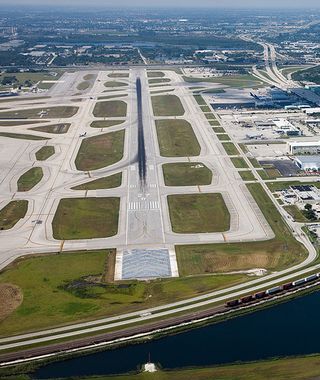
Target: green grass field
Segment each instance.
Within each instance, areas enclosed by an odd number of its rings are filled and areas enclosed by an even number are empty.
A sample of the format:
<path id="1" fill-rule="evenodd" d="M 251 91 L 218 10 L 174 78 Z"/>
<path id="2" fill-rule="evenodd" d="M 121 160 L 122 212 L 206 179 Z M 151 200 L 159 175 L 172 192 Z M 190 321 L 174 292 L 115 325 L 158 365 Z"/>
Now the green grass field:
<path id="1" fill-rule="evenodd" d="M 218 194 L 193 194 L 169 195 L 167 199 L 169 208 L 170 218 L 172 226 L 172 230 L 177 233 L 197 233 L 218 232 L 227 231 L 230 227 L 230 215 L 221 194 L 217 193 Z"/>
<path id="2" fill-rule="evenodd" d="M 253 76 L 249 74 L 242 75 L 224 76 L 220 77 L 200 78 L 182 76 L 184 80 L 189 83 L 217 83 L 235 88 L 254 88 L 262 86 L 261 82 Z"/>
<path id="3" fill-rule="evenodd" d="M 228 134 L 217 134 L 217 138 L 221 141 L 229 141 L 231 140 Z"/>
<path id="4" fill-rule="evenodd" d="M 234 155 L 238 155 L 240 154 L 238 150 L 234 144 L 230 142 L 225 142 L 227 143 L 222 143 L 223 146 L 227 154 L 228 155 L 230 156 Z"/>
<path id="5" fill-rule="evenodd" d="M 269 189 L 273 192 L 275 192 L 283 190 L 288 188 L 291 186 L 302 185 L 312 185 L 318 188 L 320 188 L 320 182 L 308 182 L 292 181 L 280 182 L 282 181 L 278 181 L 274 182 L 268 182 L 267 185 Z"/>
<path id="6" fill-rule="evenodd" d="M 14 284 L 21 288 L 23 295 L 23 304 L 0 324 L 0 336 L 42 329 L 60 325 L 134 311 L 145 308 L 176 301 L 247 281 L 249 277 L 241 274 L 237 275 L 223 275 L 165 279 L 149 281 L 113 282 L 114 273 L 115 251 L 106 249 L 99 251 L 66 252 L 58 254 L 45 254 L 18 260 L 0 273 L 0 283 Z"/>
<path id="7" fill-rule="evenodd" d="M 126 117 L 127 111 L 127 103 L 121 100 L 112 100 L 114 101 L 109 101 L 97 102 L 95 106 L 93 111 L 93 115 L 96 117 Z"/>
<path id="8" fill-rule="evenodd" d="M 160 151 L 160 154 L 165 157 L 176 157 L 199 156 L 201 149 L 194 132 L 190 123 L 185 120 L 179 119 L 174 120 L 156 120 L 156 127 Z"/>
<path id="9" fill-rule="evenodd" d="M 204 112 L 211 112 L 211 108 L 209 106 L 205 105 L 206 106 L 200 106 L 200 107 L 203 113 Z"/>
<path id="10" fill-rule="evenodd" d="M 269 270 L 278 270 L 290 267 L 302 261 L 307 257 L 307 253 L 304 247 L 295 240 L 286 224 L 268 196 L 263 189 L 260 184 L 246 184 L 249 190 L 255 199 L 266 219 L 275 233 L 275 238 L 266 241 L 239 243 L 229 243 L 201 245 L 176 246 L 176 250 L 179 270 L 180 275 L 184 276 L 204 273 L 225 272 L 236 270 L 245 270 L 253 268 L 265 268 Z"/>
<path id="11" fill-rule="evenodd" d="M 239 175 L 241 176 L 242 180 L 247 181 L 255 181 L 256 179 L 252 172 L 248 170 L 249 171 L 245 170 L 247 171 L 239 171 Z"/>
<path id="12" fill-rule="evenodd" d="M 84 139 L 81 144 L 78 154 L 75 161 L 76 167 L 79 170 L 85 171 L 96 170 L 113 164 L 121 160 L 123 156 L 125 130 L 107 133 Z"/>
<path id="13" fill-rule="evenodd" d="M 239 157 L 231 157 L 231 160 L 233 164 L 236 168 L 248 168 L 248 166 L 246 162 L 243 158 Z"/>
<path id="14" fill-rule="evenodd" d="M 56 106 L 54 107 L 50 107 L 38 108 L 22 110 L 10 111 L 0 112 L 0 118 L 13 119 L 27 119 L 29 118 L 34 119 L 38 119 L 43 117 L 52 118 L 69 118 L 75 115 L 78 111 L 79 107 L 73 106 Z"/>
<path id="15" fill-rule="evenodd" d="M 166 186 L 187 186 L 208 185 L 212 182 L 212 172 L 205 165 L 201 163 L 196 163 L 184 162 L 182 163 L 167 163 L 162 166 L 163 171 L 164 179 Z"/>
<path id="16" fill-rule="evenodd" d="M 36 124 L 45 122 L 46 120 L 37 121 L 19 120 L 11 120 L 7 121 L 3 120 L 0 120 L 0 127 L 15 126 L 19 126 L 32 124 Z"/>
<path id="17" fill-rule="evenodd" d="M 83 184 L 78 186 L 72 187 L 72 190 L 91 190 L 104 189 L 115 188 L 120 186 L 122 181 L 122 173 L 118 173 L 113 175 L 97 179 Z"/>
<path id="18" fill-rule="evenodd" d="M 151 97 L 154 115 L 157 116 L 182 116 L 185 112 L 179 97 L 175 95 L 156 95 L 158 96 L 153 96 Z"/>
<path id="19" fill-rule="evenodd" d="M 24 200 L 18 200 L 16 201 L 12 201 L 10 202 L 4 207 L 0 210 L 0 230 L 7 230 L 13 228 L 18 221 L 23 218 L 24 218 L 27 212 L 28 208 L 28 201 Z"/>
<path id="20" fill-rule="evenodd" d="M 149 79 L 148 82 L 149 84 L 153 84 L 168 83 L 172 81 L 168 78 L 155 78 L 153 79 Z"/>
<path id="21" fill-rule="evenodd" d="M 216 127 L 220 126 L 220 122 L 217 120 L 210 120 L 209 123 L 211 126 Z"/>
<path id="22" fill-rule="evenodd" d="M 105 83 L 104 82 L 104 86 L 108 88 L 121 87 L 127 86 L 127 83 L 116 81 L 109 81 Z"/>
<path id="23" fill-rule="evenodd" d="M 53 134 L 63 134 L 67 133 L 71 125 L 70 123 L 61 123 L 59 124 L 49 125 L 45 126 L 30 128 L 32 130 L 48 133 Z"/>
<path id="24" fill-rule="evenodd" d="M 0 138 L 1 136 L 3 137 L 19 139 L 32 140 L 49 140 L 49 138 L 35 135 L 24 134 L 5 132 L 0 132 Z"/>
<path id="25" fill-rule="evenodd" d="M 89 125 L 93 128 L 106 128 L 121 124 L 126 120 L 97 120 L 95 121 L 94 121 Z"/>
<path id="26" fill-rule="evenodd" d="M 108 74 L 108 77 L 113 78 L 129 78 L 129 73 L 125 72 L 115 72 L 117 73 L 112 73 Z"/>
<path id="27" fill-rule="evenodd" d="M 34 187 L 42 180 L 43 176 L 43 171 L 41 167 L 33 167 L 22 175 L 17 181 L 18 191 L 21 192 L 29 191 Z"/>
<path id="28" fill-rule="evenodd" d="M 225 133 L 226 132 L 224 128 L 220 127 L 214 127 L 212 128 L 215 133 Z"/>
<path id="29" fill-rule="evenodd" d="M 305 223 L 310 222 L 303 214 L 301 210 L 295 205 L 287 205 L 283 207 L 285 211 L 287 211 L 293 218 L 296 222 L 298 222 Z"/>
<path id="30" fill-rule="evenodd" d="M 84 81 L 80 83 L 79 83 L 77 87 L 78 90 L 82 91 L 86 90 L 91 86 L 91 82 L 89 81 Z"/>
<path id="31" fill-rule="evenodd" d="M 203 97 L 200 95 L 194 95 L 194 99 L 195 99 L 199 106 L 207 106 L 207 104 Z"/>
<path id="32" fill-rule="evenodd" d="M 216 120 L 216 119 L 213 113 L 208 113 L 206 114 L 205 115 L 206 119 L 209 120 Z"/>
<path id="33" fill-rule="evenodd" d="M 165 76 L 165 74 L 163 72 L 159 71 L 148 71 L 147 73 L 147 77 L 150 78 L 161 78 Z"/>
<path id="34" fill-rule="evenodd" d="M 55 148 L 52 146 L 43 146 L 35 153 L 36 159 L 39 161 L 44 161 L 48 159 L 50 157 L 55 153 Z"/>
<path id="35" fill-rule="evenodd" d="M 54 238 L 58 240 L 89 239 L 109 237 L 117 234 L 120 202 L 120 198 L 112 197 L 107 198 L 66 198 L 61 200 L 58 207 L 52 223 Z"/>

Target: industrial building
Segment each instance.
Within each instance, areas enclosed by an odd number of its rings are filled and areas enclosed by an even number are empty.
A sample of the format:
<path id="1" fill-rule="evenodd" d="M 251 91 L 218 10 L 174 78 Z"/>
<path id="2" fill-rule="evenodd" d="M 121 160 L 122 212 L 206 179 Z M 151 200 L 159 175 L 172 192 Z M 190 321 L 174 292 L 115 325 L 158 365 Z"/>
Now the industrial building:
<path id="1" fill-rule="evenodd" d="M 295 155 L 306 155 L 304 154 L 311 155 L 315 155 L 320 154 L 320 141 L 316 142 L 288 142 L 288 150 L 290 154 Z"/>
<path id="2" fill-rule="evenodd" d="M 274 131 L 282 135 L 293 136 L 298 136 L 302 135 L 302 134 L 301 130 L 294 126 L 291 122 L 286 119 L 282 118 L 277 119 L 273 120 L 274 125 Z"/>
<path id="3" fill-rule="evenodd" d="M 298 167 L 302 170 L 307 171 L 315 171 L 313 170 L 319 171 L 320 169 L 320 156 L 296 156 L 295 158 L 295 162 Z"/>

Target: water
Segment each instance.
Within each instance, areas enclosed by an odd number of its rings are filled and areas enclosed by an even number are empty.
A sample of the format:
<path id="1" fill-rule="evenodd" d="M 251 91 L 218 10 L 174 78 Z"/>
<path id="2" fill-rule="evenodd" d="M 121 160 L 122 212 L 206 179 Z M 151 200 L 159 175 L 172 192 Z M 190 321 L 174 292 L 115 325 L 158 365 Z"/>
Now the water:
<path id="1" fill-rule="evenodd" d="M 39 369 L 34 376 L 41 379 L 49 378 L 73 376 L 101 375 L 127 372 L 136 368 L 147 361 L 150 352 L 152 362 L 160 363 L 163 368 L 169 369 L 190 366 L 205 366 L 238 361 L 249 361 L 284 356 L 308 354 L 320 352 L 320 331 L 319 327 L 320 309 L 320 291 L 298 299 L 267 309 L 217 324 L 196 329 L 143 344 L 124 347 L 119 349 L 96 353 L 81 357 L 50 364 Z"/>

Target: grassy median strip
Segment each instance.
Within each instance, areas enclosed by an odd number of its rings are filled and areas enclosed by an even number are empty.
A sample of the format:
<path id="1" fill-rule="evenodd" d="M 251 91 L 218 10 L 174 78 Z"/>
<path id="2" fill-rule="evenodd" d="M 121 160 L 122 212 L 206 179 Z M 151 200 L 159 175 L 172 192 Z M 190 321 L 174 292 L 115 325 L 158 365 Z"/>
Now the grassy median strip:
<path id="1" fill-rule="evenodd" d="M 217 134 L 217 138 L 221 141 L 229 141 L 231 140 L 228 134 Z"/>
<path id="2" fill-rule="evenodd" d="M 255 181 L 256 179 L 252 172 L 248 170 L 244 171 L 239 171 L 239 175 L 240 175 L 243 181 Z"/>
<path id="3" fill-rule="evenodd" d="M 152 84 L 167 83 L 172 81 L 168 78 L 158 78 L 160 79 L 155 78 L 153 79 L 149 79 L 148 82 L 150 84 Z"/>
<path id="4" fill-rule="evenodd" d="M 163 72 L 159 71 L 154 71 L 152 72 L 148 71 L 147 73 L 147 77 L 150 78 L 161 78 L 165 76 L 165 74 Z"/>
<path id="5" fill-rule="evenodd" d="M 218 232 L 227 231 L 230 227 L 230 215 L 221 194 L 217 193 L 215 194 L 193 194 L 171 195 L 168 196 L 168 203 L 172 230 L 177 233 L 197 233 Z"/>
<path id="6" fill-rule="evenodd" d="M 52 146 L 43 146 L 35 153 L 36 159 L 39 161 L 44 161 L 48 159 L 50 157 L 55 153 L 55 148 Z"/>
<path id="7" fill-rule="evenodd" d="M 28 201 L 24 200 L 18 200 L 16 201 L 12 201 L 5 206 L 5 207 L 0 210 L 0 230 L 7 230 L 13 228 L 18 221 L 23 218 L 24 218 L 27 212 L 28 208 Z"/>
<path id="8" fill-rule="evenodd" d="M 21 192 L 29 191 L 41 181 L 43 177 L 43 171 L 41 167 L 33 167 L 22 175 L 18 180 L 17 184 L 18 188 L 18 191 Z"/>
<path id="9" fill-rule="evenodd" d="M 164 179 L 166 186 L 190 186 L 209 185 L 212 180 L 212 172 L 204 164 L 200 163 L 180 162 L 182 163 L 169 163 L 162 166 L 163 171 Z"/>
<path id="10" fill-rule="evenodd" d="M 78 186 L 72 187 L 72 190 L 93 190 L 104 189 L 115 188 L 120 186 L 122 181 L 122 173 L 118 173 L 113 175 L 106 177 L 101 178 L 88 182 Z"/>
<path id="11" fill-rule="evenodd" d="M 179 119 L 172 120 L 168 119 L 169 120 L 156 120 L 156 127 L 158 139 L 160 150 L 160 154 L 165 157 L 176 157 L 199 156 L 201 149 L 197 139 L 190 123 L 185 120 Z"/>
<path id="12" fill-rule="evenodd" d="M 125 130 L 115 132 L 107 133 L 84 139 L 81 144 L 75 163 L 78 170 L 86 171 L 95 170 L 111 165 L 121 160 L 123 156 Z"/>
<path id="13" fill-rule="evenodd" d="M 214 127 L 212 128 L 215 133 L 226 133 L 225 129 L 221 127 Z"/>
<path id="14" fill-rule="evenodd" d="M 223 145 L 223 146 L 227 154 L 228 155 L 232 156 L 233 155 L 238 155 L 240 154 L 238 150 L 235 145 L 231 142 L 226 142 L 221 144 Z"/>
<path id="15" fill-rule="evenodd" d="M 237 270 L 245 270 L 255 268 L 264 268 L 270 270 L 280 270 L 294 265 L 304 260 L 307 256 L 307 252 L 304 246 L 297 242 L 276 208 L 260 184 L 247 184 L 247 186 L 274 232 L 275 238 L 266 241 L 239 243 L 225 243 L 201 245 L 186 245 L 176 246 L 177 257 L 180 275 L 194 275 L 203 273 L 226 272 Z"/>
<path id="16" fill-rule="evenodd" d="M 87 89 L 91 86 L 91 82 L 89 81 L 84 81 L 80 83 L 79 83 L 77 87 L 78 90 L 83 91 Z"/>
<path id="17" fill-rule="evenodd" d="M 146 282 L 142 281 L 122 281 L 118 283 L 113 283 L 114 273 L 114 260 L 115 250 L 106 249 L 102 250 L 68 252 L 57 254 L 45 254 L 18 260 L 0 273 L 0 283 L 11 284 L 19 287 L 23 294 L 23 303 L 9 316 L 1 322 L 1 336 L 42 329 L 74 322 L 86 321 L 94 319 L 138 310 L 184 299 L 220 289 L 246 281 L 250 278 L 243 274 L 160 279 Z"/>
<path id="18" fill-rule="evenodd" d="M 113 78 L 129 78 L 129 73 L 125 72 L 115 72 L 117 73 L 112 73 L 108 74 L 108 77 Z"/>
<path id="19" fill-rule="evenodd" d="M 207 106 L 207 104 L 203 97 L 200 95 L 194 95 L 194 99 L 195 99 L 199 106 Z M 210 112 L 210 108 L 209 111 L 207 112 Z"/>
<path id="20" fill-rule="evenodd" d="M 106 128 L 122 124 L 125 120 L 96 120 L 98 121 L 94 121 L 89 125 L 93 128 Z"/>
<path id="21" fill-rule="evenodd" d="M 33 130 L 47 133 L 56 134 L 63 134 L 67 133 L 71 125 L 70 123 L 60 123 L 62 124 L 57 124 L 44 126 L 31 128 L 29 129 Z"/>
<path id="22" fill-rule="evenodd" d="M 156 96 L 151 97 L 154 115 L 157 116 L 182 116 L 185 112 L 180 99 L 178 96 L 174 95 L 160 95 Z"/>
<path id="23" fill-rule="evenodd" d="M 30 109 L 20 110 L 14 111 L 0 112 L 0 118 L 13 119 L 20 119 L 18 118 L 24 119 L 33 118 L 35 119 L 44 117 L 47 118 L 69 118 L 75 115 L 78 111 L 79 107 L 71 106 L 58 106 L 54 107 L 49 107 Z"/>
<path id="24" fill-rule="evenodd" d="M 54 239 L 62 240 L 86 239 L 110 237 L 116 235 L 118 230 L 118 225 L 120 198 L 114 197 L 110 197 L 108 198 L 66 198 L 61 200 L 52 223 Z"/>
<path id="25" fill-rule="evenodd" d="M 93 115 L 96 117 L 126 117 L 127 111 L 127 103 L 121 100 L 114 100 L 112 101 L 106 101 L 98 102 L 96 103 L 93 111 Z"/>
<path id="26" fill-rule="evenodd" d="M 227 85 L 234 88 L 254 88 L 262 86 L 262 82 L 257 80 L 255 77 L 249 74 L 240 74 L 240 75 L 213 77 L 200 78 L 183 76 L 184 81 L 191 83 L 205 83 L 203 82 L 212 83 L 218 83 L 223 85 Z"/>
<path id="27" fill-rule="evenodd" d="M 122 87 L 127 86 L 127 83 L 116 81 L 109 81 L 105 83 L 104 82 L 104 86 L 109 88 L 110 86 L 111 88 L 118 87 Z"/>

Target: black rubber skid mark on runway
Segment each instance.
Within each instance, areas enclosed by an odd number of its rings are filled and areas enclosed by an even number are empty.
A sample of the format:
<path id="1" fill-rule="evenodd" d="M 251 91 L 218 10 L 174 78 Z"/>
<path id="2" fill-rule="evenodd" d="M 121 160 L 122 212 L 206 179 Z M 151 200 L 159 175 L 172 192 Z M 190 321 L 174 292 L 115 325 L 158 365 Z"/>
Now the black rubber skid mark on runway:
<path id="1" fill-rule="evenodd" d="M 144 133 L 143 125 L 142 106 L 141 86 L 141 82 L 140 78 L 137 78 L 136 83 L 137 102 L 138 124 L 138 157 L 139 173 L 139 177 L 140 181 L 143 186 L 146 184 L 146 177 L 147 173 L 146 158 L 145 146 Z"/>

